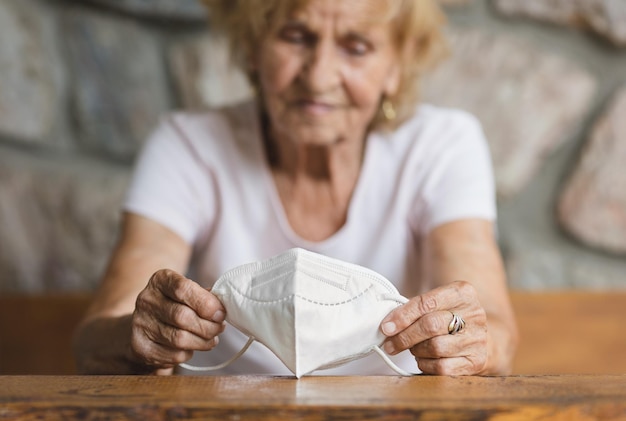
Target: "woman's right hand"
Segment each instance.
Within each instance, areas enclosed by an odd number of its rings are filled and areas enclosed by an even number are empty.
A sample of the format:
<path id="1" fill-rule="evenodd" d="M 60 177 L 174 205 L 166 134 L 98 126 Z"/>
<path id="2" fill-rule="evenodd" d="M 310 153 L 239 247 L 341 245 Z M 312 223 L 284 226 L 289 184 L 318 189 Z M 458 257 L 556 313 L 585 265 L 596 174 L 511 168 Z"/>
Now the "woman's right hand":
<path id="1" fill-rule="evenodd" d="M 158 370 L 171 368 L 190 359 L 195 351 L 205 351 L 213 349 L 218 343 L 218 335 L 224 330 L 225 310 L 216 296 L 193 281 L 172 270 L 162 269 L 153 274 L 144 290 L 138 295 L 132 319 L 131 351 L 134 359 L 138 364 Z"/>

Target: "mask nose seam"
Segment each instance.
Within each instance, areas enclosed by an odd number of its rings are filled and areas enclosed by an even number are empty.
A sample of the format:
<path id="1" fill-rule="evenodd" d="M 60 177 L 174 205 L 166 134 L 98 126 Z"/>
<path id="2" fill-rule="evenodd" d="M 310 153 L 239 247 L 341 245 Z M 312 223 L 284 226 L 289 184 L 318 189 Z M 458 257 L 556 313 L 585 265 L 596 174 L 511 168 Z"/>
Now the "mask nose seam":
<path id="1" fill-rule="evenodd" d="M 403 296 L 398 294 L 393 294 L 385 293 L 380 295 L 380 296 L 383 300 L 387 300 L 394 301 L 400 304 L 404 304 L 409 301 L 406 297 Z"/>
<path id="2" fill-rule="evenodd" d="M 322 306 L 332 307 L 337 306 L 344 305 L 359 299 L 369 292 L 370 290 L 374 288 L 374 285 L 370 285 L 369 287 L 362 291 L 357 295 L 347 300 L 342 301 L 334 303 L 325 303 L 310 299 L 298 294 L 293 295 L 299 298 L 310 303 Z"/>

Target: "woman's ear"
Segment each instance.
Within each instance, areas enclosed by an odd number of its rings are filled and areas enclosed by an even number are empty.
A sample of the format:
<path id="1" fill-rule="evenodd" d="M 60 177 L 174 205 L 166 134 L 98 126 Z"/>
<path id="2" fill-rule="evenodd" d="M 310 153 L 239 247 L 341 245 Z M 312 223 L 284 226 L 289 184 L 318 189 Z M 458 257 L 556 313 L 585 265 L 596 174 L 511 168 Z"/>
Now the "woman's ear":
<path id="1" fill-rule="evenodd" d="M 400 64 L 396 62 L 392 64 L 390 68 L 386 79 L 383 88 L 383 92 L 386 97 L 393 97 L 398 92 L 400 85 L 401 73 L 400 68 Z"/>

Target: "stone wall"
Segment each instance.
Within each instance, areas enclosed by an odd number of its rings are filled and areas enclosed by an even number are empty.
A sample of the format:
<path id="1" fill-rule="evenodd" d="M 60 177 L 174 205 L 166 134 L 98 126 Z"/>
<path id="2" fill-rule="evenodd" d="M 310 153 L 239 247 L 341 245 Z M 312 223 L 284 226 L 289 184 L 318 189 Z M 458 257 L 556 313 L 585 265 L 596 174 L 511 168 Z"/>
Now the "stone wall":
<path id="1" fill-rule="evenodd" d="M 120 206 L 138 149 L 163 112 L 176 108 L 190 108 L 234 102 L 251 94 L 241 74 L 228 67 L 223 42 L 211 36 L 202 8 L 193 0 L 5 0 L 0 3 L 0 229 L 0 292 L 93 291 L 116 238 Z M 481 119 L 491 146 L 496 171 L 499 203 L 499 238 L 512 287 L 519 289 L 590 288 L 626 288 L 626 149 L 626 2 L 619 0 L 447 0 L 452 51 L 449 60 L 424 81 L 423 93 L 426 101 L 468 109 Z"/>

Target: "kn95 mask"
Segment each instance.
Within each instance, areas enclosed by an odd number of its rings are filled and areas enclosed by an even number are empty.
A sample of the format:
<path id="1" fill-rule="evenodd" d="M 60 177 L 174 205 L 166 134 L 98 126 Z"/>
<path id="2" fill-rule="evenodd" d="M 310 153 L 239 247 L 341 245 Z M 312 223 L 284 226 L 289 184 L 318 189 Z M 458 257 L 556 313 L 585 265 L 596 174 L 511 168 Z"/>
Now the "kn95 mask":
<path id="1" fill-rule="evenodd" d="M 186 364 L 179 364 L 184 368 L 196 371 L 208 371 L 222 368 L 241 356 L 253 341 L 258 341 L 268 348 L 299 378 L 316 370 L 332 368 L 375 352 L 379 354 L 391 368 L 402 375 L 412 375 L 394 364 L 380 348 L 386 337 L 380 330 L 380 323 L 390 311 L 407 301 L 386 278 L 369 269 L 301 249 L 295 248 L 267 260 L 243 265 L 228 271 L 219 278 L 211 290 L 226 308 L 226 321 L 249 337 L 248 343 L 239 353 L 225 363 L 211 367 L 197 367 Z"/>

